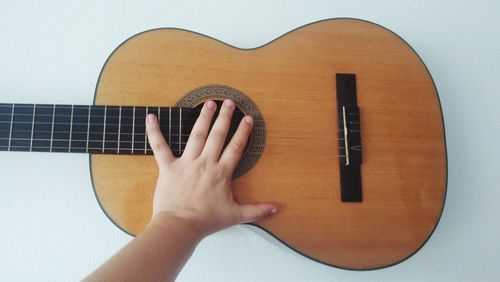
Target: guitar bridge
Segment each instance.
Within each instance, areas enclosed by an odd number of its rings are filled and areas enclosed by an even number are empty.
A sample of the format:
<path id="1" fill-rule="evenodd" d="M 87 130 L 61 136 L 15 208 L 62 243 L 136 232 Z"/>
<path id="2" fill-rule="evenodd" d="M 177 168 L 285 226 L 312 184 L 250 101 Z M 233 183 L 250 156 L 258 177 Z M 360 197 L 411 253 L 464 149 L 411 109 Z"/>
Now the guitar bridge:
<path id="1" fill-rule="evenodd" d="M 339 157 L 341 200 L 343 202 L 362 202 L 361 172 L 360 170 L 362 161 L 360 115 L 356 100 L 356 79 L 354 74 L 336 74 L 337 107 L 339 126 L 338 134 L 339 138 Z"/>

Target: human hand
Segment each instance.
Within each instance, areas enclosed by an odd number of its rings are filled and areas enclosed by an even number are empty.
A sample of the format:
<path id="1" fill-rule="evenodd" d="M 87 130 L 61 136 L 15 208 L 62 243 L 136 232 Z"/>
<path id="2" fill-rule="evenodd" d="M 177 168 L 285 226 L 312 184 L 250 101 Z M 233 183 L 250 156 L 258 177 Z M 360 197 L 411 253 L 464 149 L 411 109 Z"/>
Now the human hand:
<path id="1" fill-rule="evenodd" d="M 213 101 L 207 101 L 204 105 L 191 133 L 182 156 L 178 158 L 174 157 L 160 130 L 157 118 L 153 114 L 149 114 L 146 119 L 148 138 L 159 168 L 159 175 L 153 201 L 153 210 L 152 221 L 161 221 L 163 216 L 167 216 L 182 220 L 191 226 L 202 237 L 236 224 L 260 221 L 278 210 L 274 204 L 239 204 L 234 201 L 231 185 L 231 179 L 233 172 L 241 158 L 253 126 L 253 119 L 248 116 L 242 119 L 237 130 L 227 147 L 223 150 L 224 143 L 235 107 L 234 102 L 230 100 L 225 100 L 214 125 L 209 134 L 209 127 L 217 106 Z"/>

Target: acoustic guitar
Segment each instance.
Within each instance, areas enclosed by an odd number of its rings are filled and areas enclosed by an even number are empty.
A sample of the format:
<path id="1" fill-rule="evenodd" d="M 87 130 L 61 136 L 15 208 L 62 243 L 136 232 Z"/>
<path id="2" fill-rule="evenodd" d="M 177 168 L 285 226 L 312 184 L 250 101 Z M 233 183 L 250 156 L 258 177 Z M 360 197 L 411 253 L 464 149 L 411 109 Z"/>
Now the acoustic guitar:
<path id="1" fill-rule="evenodd" d="M 152 197 L 158 172 L 145 131 L 144 116 L 154 112 L 159 118 L 163 134 L 176 155 L 181 155 L 203 101 L 233 99 L 239 109 L 233 120 L 232 131 L 243 114 L 254 116 L 255 124 L 243 157 L 234 174 L 233 188 L 236 200 L 241 203 L 267 202 L 276 203 L 280 211 L 277 215 L 255 224 L 294 250 L 321 263 L 347 269 L 374 269 L 393 265 L 406 259 L 422 247 L 435 229 L 442 212 L 446 193 L 447 165 L 443 117 L 437 92 L 429 71 L 414 50 L 400 36 L 378 25 L 357 19 L 329 19 L 300 27 L 259 48 L 241 49 L 198 33 L 174 28 L 161 28 L 140 33 L 123 42 L 110 56 L 103 67 L 97 85 L 93 105 L 0 104 L 0 150 L 12 151 L 89 153 L 93 187 L 100 206 L 113 223 L 131 235 L 139 234 L 149 222 L 152 206 Z"/>

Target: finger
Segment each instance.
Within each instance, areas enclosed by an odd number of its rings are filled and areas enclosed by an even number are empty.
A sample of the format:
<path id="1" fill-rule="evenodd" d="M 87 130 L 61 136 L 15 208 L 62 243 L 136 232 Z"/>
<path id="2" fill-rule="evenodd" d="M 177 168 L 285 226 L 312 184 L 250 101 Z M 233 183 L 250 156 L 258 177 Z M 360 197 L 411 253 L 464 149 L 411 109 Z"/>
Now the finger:
<path id="1" fill-rule="evenodd" d="M 220 158 L 220 162 L 224 164 L 233 171 L 237 165 L 241 158 L 244 151 L 250 135 L 252 130 L 253 120 L 250 116 L 245 116 L 241 121 L 236 131 L 227 147 L 225 149 Z"/>
<path id="2" fill-rule="evenodd" d="M 157 118 L 154 114 L 148 114 L 146 118 L 146 126 L 148 141 L 152 149 L 158 165 L 160 168 L 165 167 L 175 160 L 175 158 L 172 153 L 171 150 L 166 142 L 164 137 L 161 132 Z"/>
<path id="3" fill-rule="evenodd" d="M 182 156 L 193 159 L 198 157 L 202 151 L 205 144 L 211 122 L 216 108 L 216 104 L 212 101 L 207 101 L 204 105 L 197 120 L 196 121 L 190 134 L 189 138 Z"/>
<path id="4" fill-rule="evenodd" d="M 216 162 L 219 158 L 226 138 L 231 119 L 235 106 L 233 100 L 225 100 L 221 108 L 218 116 L 208 136 L 207 140 L 203 149 L 202 154 L 204 156 L 208 159 Z"/>
<path id="5" fill-rule="evenodd" d="M 240 218 L 239 223 L 246 223 L 257 222 L 277 213 L 277 206 L 273 204 L 245 204 L 239 206 L 239 210 Z"/>

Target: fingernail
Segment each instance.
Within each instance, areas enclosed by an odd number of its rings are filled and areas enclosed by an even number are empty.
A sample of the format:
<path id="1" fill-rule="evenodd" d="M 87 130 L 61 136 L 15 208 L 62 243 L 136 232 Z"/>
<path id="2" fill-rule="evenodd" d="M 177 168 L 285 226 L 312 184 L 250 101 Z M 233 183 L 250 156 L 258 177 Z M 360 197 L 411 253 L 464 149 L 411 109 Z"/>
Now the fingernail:
<path id="1" fill-rule="evenodd" d="M 153 114 L 148 114 L 146 117 L 146 121 L 149 122 L 153 122 L 155 119 L 155 115 Z"/>
<path id="2" fill-rule="evenodd" d="M 254 123 L 253 122 L 253 118 L 250 116 L 246 116 L 244 119 L 246 120 L 244 121 L 250 124 Z"/>
<path id="3" fill-rule="evenodd" d="M 276 214 L 278 210 L 276 209 L 278 208 L 273 208 L 270 212 L 271 216 L 272 215 Z"/>
<path id="4" fill-rule="evenodd" d="M 234 106 L 234 102 L 232 100 L 228 99 L 224 101 L 224 105 L 228 107 L 232 107 Z"/>
<path id="5" fill-rule="evenodd" d="M 208 109 L 213 109 L 215 107 L 215 103 L 212 101 L 210 100 L 206 102 L 205 105 Z"/>

